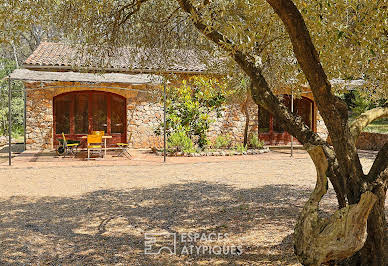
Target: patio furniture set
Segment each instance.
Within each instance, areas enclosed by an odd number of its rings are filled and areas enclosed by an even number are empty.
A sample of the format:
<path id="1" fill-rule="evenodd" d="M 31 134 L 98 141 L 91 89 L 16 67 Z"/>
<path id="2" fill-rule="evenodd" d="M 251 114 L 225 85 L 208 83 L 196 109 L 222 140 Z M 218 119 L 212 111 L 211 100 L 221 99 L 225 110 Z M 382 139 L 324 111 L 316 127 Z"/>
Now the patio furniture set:
<path id="1" fill-rule="evenodd" d="M 113 149 L 120 150 L 116 157 L 122 157 L 124 156 L 130 159 L 131 155 L 128 151 L 128 143 L 116 143 L 117 147 L 113 148 L 107 148 L 107 139 L 111 139 L 113 136 L 107 136 L 104 131 L 92 131 L 92 134 L 83 136 L 81 138 L 82 140 L 86 140 L 87 156 L 87 160 L 92 159 L 91 155 L 97 154 L 101 157 L 106 157 L 107 149 Z M 62 134 L 63 139 L 59 139 L 60 144 L 56 150 L 57 154 L 65 156 L 68 155 L 75 157 L 78 152 L 78 149 L 81 145 L 81 141 L 67 140 L 64 133 Z"/>

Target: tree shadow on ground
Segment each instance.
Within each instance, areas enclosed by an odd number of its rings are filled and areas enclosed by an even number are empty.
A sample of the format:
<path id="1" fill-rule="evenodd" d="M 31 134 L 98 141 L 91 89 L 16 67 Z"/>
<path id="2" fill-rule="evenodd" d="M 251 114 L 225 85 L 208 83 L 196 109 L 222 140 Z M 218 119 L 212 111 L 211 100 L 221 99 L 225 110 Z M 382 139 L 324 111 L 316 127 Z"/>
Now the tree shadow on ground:
<path id="1" fill-rule="evenodd" d="M 11 147 L 11 152 L 14 153 L 20 153 L 24 151 L 24 144 L 22 143 L 18 143 L 16 144 L 12 144 Z M 4 153 L 8 154 L 9 152 L 9 147 L 8 145 L 8 144 L 1 147 L 0 148 L 0 154 L 4 154 Z"/>
<path id="2" fill-rule="evenodd" d="M 237 189 L 227 185 L 202 182 L 198 183 L 174 184 L 159 188 L 137 189 L 122 191 L 102 190 L 89 193 L 77 198 L 67 198 L 49 197 L 36 199 L 24 197 L 14 197 L 1 201 L 0 214 L 0 264 L 78 264 L 83 265 L 94 264 L 158 265 L 191 263 L 189 264 L 247 264 L 251 265 L 288 264 L 296 264 L 297 261 L 293 254 L 291 233 L 297 216 L 304 202 L 310 193 L 310 189 L 296 186 L 272 185 L 249 189 Z M 159 255 L 144 255 L 144 236 L 144 232 L 162 232 L 181 233 L 185 232 L 206 233 L 229 233 L 229 239 L 224 244 L 242 245 L 243 253 L 239 255 L 223 255 L 195 254 L 183 255 L 178 252 L 185 243 L 178 243 L 177 255 L 171 255 L 164 252 Z M 198 241 L 194 245 L 205 244 Z M 336 199 L 332 199 L 334 208 Z"/>
<path id="3" fill-rule="evenodd" d="M 0 164 L 4 162 L 8 161 L 9 151 L 9 146 L 7 145 L 3 145 L 5 146 L 0 146 Z M 12 144 L 11 146 L 12 158 L 13 158 L 18 154 L 22 153 L 24 150 L 24 144 L 23 144 L 17 143 L 19 144 Z"/>

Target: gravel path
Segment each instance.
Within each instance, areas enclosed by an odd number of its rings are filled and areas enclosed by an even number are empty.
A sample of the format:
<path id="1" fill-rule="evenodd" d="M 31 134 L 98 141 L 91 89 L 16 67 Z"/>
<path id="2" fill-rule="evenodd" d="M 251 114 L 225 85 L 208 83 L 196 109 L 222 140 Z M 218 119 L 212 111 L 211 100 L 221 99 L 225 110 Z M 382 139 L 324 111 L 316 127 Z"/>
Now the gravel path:
<path id="1" fill-rule="evenodd" d="M 298 151 L 294 160 L 280 152 L 272 152 L 268 155 L 208 162 L 198 161 L 174 161 L 168 164 L 136 165 L 127 166 L 121 165 L 89 165 L 63 166 L 0 168 L 0 264 L 18 263 L 94 265 L 98 264 L 141 265 L 188 264 L 299 265 L 292 252 L 292 231 L 297 215 L 315 184 L 315 171 L 312 163 L 305 152 Z M 227 233 L 229 238 L 217 241 L 196 241 L 194 246 L 241 246 L 242 255 L 181 254 L 185 244 L 179 238 L 184 232 L 203 233 Z M 165 252 L 159 255 L 144 255 L 144 236 L 145 232 L 172 232 L 178 234 L 177 255 L 170 255 Z M 336 209 L 335 197 L 332 191 L 326 195 L 321 205 L 323 213 Z M 373 155 L 364 155 L 363 164 L 366 169 L 371 165 Z"/>

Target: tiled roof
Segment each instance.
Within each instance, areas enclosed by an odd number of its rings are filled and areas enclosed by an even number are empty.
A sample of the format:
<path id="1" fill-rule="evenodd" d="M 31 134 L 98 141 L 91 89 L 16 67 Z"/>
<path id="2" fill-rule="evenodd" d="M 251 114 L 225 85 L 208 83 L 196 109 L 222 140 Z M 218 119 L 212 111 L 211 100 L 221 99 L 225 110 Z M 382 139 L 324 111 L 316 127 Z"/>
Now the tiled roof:
<path id="1" fill-rule="evenodd" d="M 205 53 L 197 53 L 193 50 L 187 50 L 171 49 L 162 53 L 156 49 L 128 48 L 120 48 L 116 50 L 109 55 L 98 56 L 95 52 L 89 54 L 86 49 L 82 50 L 63 43 L 46 42 L 42 42 L 38 47 L 27 59 L 24 64 L 24 68 L 31 69 L 43 68 L 51 70 L 55 69 L 68 70 L 82 69 L 84 71 L 96 71 L 104 69 L 110 72 L 147 72 L 166 71 L 170 72 L 199 73 L 205 72 L 214 73 L 211 69 L 216 69 L 214 66 L 209 68 L 209 63 L 205 64 L 204 61 L 209 62 L 209 54 Z"/>
<path id="2" fill-rule="evenodd" d="M 10 78 L 14 80 L 19 80 L 29 82 L 77 82 L 93 84 L 102 83 L 115 83 L 136 85 L 149 84 L 162 84 L 163 79 L 160 75 L 148 74 L 141 74 L 137 73 L 135 74 L 113 73 L 106 73 L 102 74 L 74 72 L 70 71 L 60 72 L 40 71 L 25 69 L 16 69 L 10 74 Z"/>

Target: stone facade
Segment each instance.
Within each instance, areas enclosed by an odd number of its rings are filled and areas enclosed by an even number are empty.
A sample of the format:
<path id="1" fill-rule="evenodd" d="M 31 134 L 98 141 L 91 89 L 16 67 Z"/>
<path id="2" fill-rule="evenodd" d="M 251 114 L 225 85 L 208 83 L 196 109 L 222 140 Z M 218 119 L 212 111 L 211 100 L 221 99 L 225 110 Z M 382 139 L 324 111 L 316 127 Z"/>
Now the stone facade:
<path id="1" fill-rule="evenodd" d="M 127 104 L 127 138 L 131 147 L 136 148 L 143 148 L 162 147 L 163 143 L 163 136 L 156 136 L 154 131 L 163 120 L 163 105 L 155 100 L 157 97 L 147 93 L 134 93 L 134 91 L 130 91 L 112 88 L 113 84 L 107 84 L 109 89 L 102 88 L 97 90 L 105 91 L 118 94 L 126 98 Z M 87 90 L 91 89 L 80 86 L 70 88 L 68 84 L 54 84 L 56 89 L 38 89 L 37 85 L 28 83 L 26 87 L 34 90 L 27 90 L 27 149 L 49 149 L 54 148 L 53 137 L 53 97 L 66 92 Z M 243 139 L 246 118 L 240 104 L 231 104 L 224 107 L 220 117 L 217 118 L 215 113 L 209 115 L 216 121 L 211 124 L 208 135 L 210 142 L 220 135 L 229 135 L 232 139 L 234 143 L 241 143 Z M 249 131 L 257 133 L 258 125 L 258 112 L 257 105 L 251 102 L 249 106 L 250 120 Z"/>
<path id="2" fill-rule="evenodd" d="M 133 99 L 127 99 L 127 117 L 128 131 L 127 135 L 130 140 L 129 142 L 132 148 L 150 148 L 155 147 L 160 148 L 163 144 L 163 136 L 156 136 L 154 131 L 163 120 L 163 108 L 162 104 L 153 102 L 140 101 Z M 211 113 L 211 119 L 216 120 L 211 124 L 208 136 L 209 140 L 214 140 L 219 135 L 229 135 L 234 142 L 240 142 L 243 140 L 243 136 L 245 124 L 245 117 L 239 105 L 230 105 L 225 107 L 221 113 L 221 117 L 217 118 L 215 113 Z M 252 105 L 250 109 L 250 131 L 257 132 L 257 106 Z"/>
<path id="3" fill-rule="evenodd" d="M 367 132 L 362 132 L 359 137 L 356 144 L 358 149 L 369 150 L 373 150 L 377 151 L 381 149 L 384 145 L 386 143 L 388 143 L 388 134 L 373 133 Z"/>
<path id="4" fill-rule="evenodd" d="M 127 99 L 127 121 L 128 129 L 127 135 L 129 140 L 129 144 L 134 148 L 144 148 L 161 147 L 163 142 L 162 136 L 156 136 L 154 131 L 157 127 L 163 120 L 163 107 L 160 103 L 140 101 L 140 102 L 135 99 Z"/>
<path id="5" fill-rule="evenodd" d="M 211 141 L 215 139 L 219 135 L 229 135 L 234 143 L 242 143 L 244 136 L 244 130 L 246 121 L 246 117 L 242 111 L 241 106 L 237 104 L 225 106 L 223 111 L 221 111 L 221 117 L 217 118 L 216 114 L 212 114 L 212 118 L 216 121 L 212 124 L 211 124 L 208 136 Z M 257 105 L 251 104 L 248 109 L 249 115 L 249 132 L 257 133 L 257 129 L 258 125 L 257 122 L 257 118 L 258 112 Z"/>
<path id="6" fill-rule="evenodd" d="M 27 148 L 32 150 L 49 149 L 53 147 L 52 143 L 53 129 L 53 95 L 52 91 L 45 90 L 27 90 L 26 113 L 27 111 L 26 122 L 26 133 L 27 141 L 26 139 Z"/>
<path id="7" fill-rule="evenodd" d="M 318 114 L 317 116 L 317 120 L 316 120 L 317 125 L 316 130 L 317 128 L 317 133 L 322 139 L 326 140 L 328 136 L 328 131 L 322 117 Z"/>

